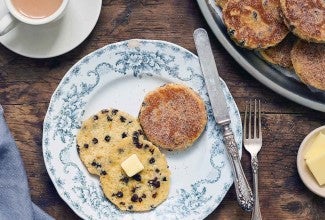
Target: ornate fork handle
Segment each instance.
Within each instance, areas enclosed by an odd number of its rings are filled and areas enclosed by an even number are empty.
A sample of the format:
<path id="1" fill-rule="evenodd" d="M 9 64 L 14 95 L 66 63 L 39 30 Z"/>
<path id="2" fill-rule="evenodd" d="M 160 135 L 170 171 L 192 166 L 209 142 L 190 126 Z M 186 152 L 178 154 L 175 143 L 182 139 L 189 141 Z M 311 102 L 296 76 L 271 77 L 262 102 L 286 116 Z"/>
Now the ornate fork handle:
<path id="1" fill-rule="evenodd" d="M 244 173 L 240 162 L 238 150 L 237 145 L 235 141 L 234 136 L 229 123 L 225 123 L 227 124 L 223 124 L 224 131 L 223 136 L 224 136 L 224 140 L 227 150 L 227 154 L 232 168 L 235 187 L 236 191 L 237 199 L 242 209 L 246 211 L 251 211 L 253 207 L 254 203 L 254 201 L 252 191 L 249 185 Z"/>
<path id="2" fill-rule="evenodd" d="M 258 161 L 257 156 L 258 155 L 254 154 L 251 159 L 251 163 L 253 174 L 253 180 L 254 188 L 253 186 L 254 194 L 254 199 L 255 203 L 251 219 L 254 220 L 262 220 L 262 219 L 259 202 L 258 187 Z"/>

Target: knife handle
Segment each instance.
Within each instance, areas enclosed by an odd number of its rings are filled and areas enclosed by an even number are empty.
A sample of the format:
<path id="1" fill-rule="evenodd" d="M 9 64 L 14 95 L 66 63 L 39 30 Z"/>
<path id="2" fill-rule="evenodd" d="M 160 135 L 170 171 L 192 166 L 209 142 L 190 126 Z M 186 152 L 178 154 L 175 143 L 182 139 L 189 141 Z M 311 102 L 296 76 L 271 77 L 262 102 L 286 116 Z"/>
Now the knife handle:
<path id="1" fill-rule="evenodd" d="M 223 125 L 223 131 L 224 141 L 226 146 L 227 152 L 228 157 L 231 164 L 235 187 L 237 198 L 238 201 L 242 209 L 246 211 L 251 211 L 254 205 L 254 201 L 252 191 L 249 185 L 242 168 L 240 161 L 237 145 L 235 141 L 234 136 L 229 123 Z"/>

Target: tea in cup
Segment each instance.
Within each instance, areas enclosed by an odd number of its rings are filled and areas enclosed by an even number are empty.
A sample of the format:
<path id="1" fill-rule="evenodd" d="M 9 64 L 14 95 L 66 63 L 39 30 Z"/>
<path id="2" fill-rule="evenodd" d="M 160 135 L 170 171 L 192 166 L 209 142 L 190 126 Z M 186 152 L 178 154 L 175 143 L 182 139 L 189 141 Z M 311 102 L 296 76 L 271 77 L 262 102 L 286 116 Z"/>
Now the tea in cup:
<path id="1" fill-rule="evenodd" d="M 18 21 L 26 24 L 33 25 L 38 25 L 47 24 L 57 20 L 62 16 L 67 6 L 69 0 L 5 0 L 5 3 L 9 11 L 10 12 L 0 19 L 0 36 L 5 34 L 15 27 Z"/>

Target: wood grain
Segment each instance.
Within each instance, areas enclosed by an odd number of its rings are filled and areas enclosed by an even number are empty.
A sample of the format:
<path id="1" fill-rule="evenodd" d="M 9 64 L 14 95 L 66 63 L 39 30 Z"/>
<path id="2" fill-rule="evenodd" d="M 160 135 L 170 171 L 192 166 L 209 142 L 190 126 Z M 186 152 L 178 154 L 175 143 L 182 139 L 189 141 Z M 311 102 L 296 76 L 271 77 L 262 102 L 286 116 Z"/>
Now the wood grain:
<path id="1" fill-rule="evenodd" d="M 0 45 L 0 102 L 3 106 L 8 123 L 22 156 L 26 169 L 33 201 L 56 219 L 79 219 L 58 195 L 46 171 L 42 155 L 42 124 L 51 96 L 61 79 L 73 64 L 87 54 L 110 43 L 135 38 L 165 40 L 179 45 L 196 54 L 192 33 L 197 27 L 202 27 L 208 30 L 221 77 L 225 80 L 242 114 L 246 101 L 252 98 L 259 98 L 263 105 L 263 147 L 259 155 L 260 165 L 260 193 L 261 211 L 264 219 L 325 219 L 325 200 L 311 193 L 303 184 L 299 177 L 296 167 L 296 157 L 299 146 L 304 137 L 312 130 L 325 124 L 325 114 L 303 107 L 284 98 L 262 85 L 241 68 L 223 48 L 209 29 L 195 1 L 157 0 L 104 0 L 100 18 L 95 28 L 88 38 L 77 48 L 66 54 L 50 59 L 32 59 L 20 56 Z M 218 207 L 207 219 L 250 219 L 250 213 L 245 213 L 238 207 L 233 186 Z M 243 151 L 242 163 L 248 178 L 251 183 L 250 159 L 248 154 Z"/>

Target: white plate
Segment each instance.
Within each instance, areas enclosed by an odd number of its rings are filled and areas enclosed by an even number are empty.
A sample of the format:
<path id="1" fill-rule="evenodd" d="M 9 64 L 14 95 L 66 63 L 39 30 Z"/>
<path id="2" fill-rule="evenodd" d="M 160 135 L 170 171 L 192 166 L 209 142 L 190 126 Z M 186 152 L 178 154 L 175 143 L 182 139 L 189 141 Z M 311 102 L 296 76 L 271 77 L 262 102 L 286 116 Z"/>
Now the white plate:
<path id="1" fill-rule="evenodd" d="M 311 172 L 307 166 L 305 161 L 304 159 L 304 155 L 306 154 L 310 147 L 313 140 L 315 139 L 319 132 L 325 132 L 325 125 L 314 130 L 306 136 L 300 146 L 297 156 L 297 166 L 299 175 L 303 182 L 311 191 L 320 196 L 325 198 L 325 186 L 319 186 L 316 180 Z"/>
<path id="2" fill-rule="evenodd" d="M 130 40 L 109 45 L 92 53 L 81 60 L 71 68 L 62 80 L 52 97 L 44 122 L 43 133 L 43 154 L 47 170 L 58 192 L 65 202 L 81 217 L 86 219 L 203 219 L 215 209 L 220 203 L 233 182 L 229 163 L 225 151 L 221 132 L 214 120 L 198 59 L 195 55 L 183 48 L 167 42 L 148 40 Z M 150 212 L 139 213 L 121 212 L 104 197 L 97 178 L 89 174 L 78 157 L 75 138 L 82 120 L 104 108 L 113 107 L 129 113 L 135 116 L 138 114 L 142 101 L 146 93 L 168 82 L 182 83 L 189 86 L 199 93 L 205 102 L 208 113 L 208 122 L 205 131 L 196 143 L 186 150 L 179 153 L 165 152 L 171 172 L 171 189 L 167 200 Z M 231 126 L 235 134 L 235 138 L 241 153 L 241 118 L 235 103 L 227 87 L 223 81 L 222 87 L 225 94 L 232 122 Z"/>
<path id="3" fill-rule="evenodd" d="M 86 39 L 93 29 L 98 20 L 102 4 L 102 0 L 70 0 L 64 16 L 59 20 L 53 23 L 40 26 L 34 26 L 20 23 L 20 24 L 4 36 L 0 36 L 0 42 L 6 47 L 16 53 L 27 57 L 36 58 L 48 58 L 58 56 L 67 52 L 68 52 L 76 47 Z M 0 18 L 5 12 L 4 0 L 0 0 Z"/>

